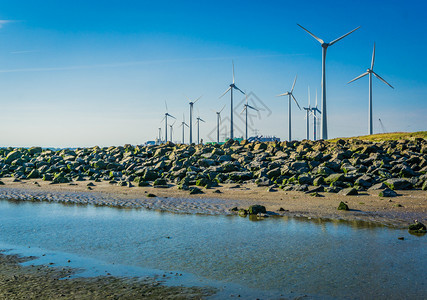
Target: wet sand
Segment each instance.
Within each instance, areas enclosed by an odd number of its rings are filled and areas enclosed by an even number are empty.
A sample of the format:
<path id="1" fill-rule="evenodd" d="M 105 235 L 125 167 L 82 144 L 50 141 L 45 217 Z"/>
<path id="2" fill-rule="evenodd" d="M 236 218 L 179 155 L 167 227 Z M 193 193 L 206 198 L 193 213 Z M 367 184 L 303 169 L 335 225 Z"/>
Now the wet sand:
<path id="1" fill-rule="evenodd" d="M 21 257 L 14 255 L 8 255 L 0 254 L 0 298 L 5 299 L 120 299 L 200 299 L 213 294 L 215 290 L 206 288 L 176 287 L 170 287 L 162 285 L 157 281 L 153 279 L 129 278 L 122 278 L 110 276 L 102 276 L 90 278 L 78 278 L 68 279 L 67 277 L 74 273 L 74 269 L 59 267 L 54 267 L 46 265 L 39 265 L 21 266 L 20 263 L 34 259 L 30 257 Z"/>
<path id="2" fill-rule="evenodd" d="M 0 199 L 28 201 L 48 201 L 69 204 L 87 204 L 129 208 L 143 208 L 180 213 L 207 214 L 213 215 L 220 214 L 234 214 L 230 211 L 233 207 L 247 208 L 251 205 L 256 204 L 264 205 L 268 211 L 285 216 L 347 220 L 348 221 L 364 221 L 377 223 L 400 228 L 405 228 L 416 219 L 425 223 L 427 216 L 427 191 L 416 190 L 404 191 L 397 191 L 398 197 L 387 198 L 378 196 L 379 191 L 360 192 L 358 196 L 346 196 L 330 193 L 320 193 L 322 197 L 314 197 L 303 192 L 283 191 L 278 188 L 268 192 L 266 187 L 259 187 L 253 184 L 231 185 L 223 184 L 219 187 L 208 189 L 202 188 L 203 194 L 189 195 L 189 191 L 183 191 L 172 185 L 168 188 L 140 187 L 124 187 L 110 184 L 106 182 L 81 181 L 71 184 L 53 184 L 40 180 L 25 180 L 14 183 L 12 178 L 3 178 L 4 185 L 0 186 Z M 337 211 L 340 200 L 348 204 L 350 211 Z M 157 197 L 147 197 L 152 193 Z M 89 190 L 88 183 L 93 183 Z M 279 211 L 281 207 L 285 211 Z"/>

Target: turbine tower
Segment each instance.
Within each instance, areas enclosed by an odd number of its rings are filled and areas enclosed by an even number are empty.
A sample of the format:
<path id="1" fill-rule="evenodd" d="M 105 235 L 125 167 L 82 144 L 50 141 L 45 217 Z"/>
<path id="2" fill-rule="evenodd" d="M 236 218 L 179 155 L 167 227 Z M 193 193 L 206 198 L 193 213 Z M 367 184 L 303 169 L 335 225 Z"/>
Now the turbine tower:
<path id="1" fill-rule="evenodd" d="M 165 143 L 167 143 L 167 118 L 170 117 L 174 119 L 176 119 L 176 118 L 168 113 L 167 103 L 165 101 L 166 111 L 164 118 L 163 117 L 162 122 L 164 119 L 165 123 Z"/>
<path id="2" fill-rule="evenodd" d="M 219 145 L 220 139 L 220 129 L 221 115 L 220 115 L 221 113 L 225 107 L 225 104 L 222 109 L 219 111 L 214 113 L 218 114 L 217 115 L 217 142 Z"/>
<path id="3" fill-rule="evenodd" d="M 238 88 L 235 84 L 234 66 L 234 62 L 232 62 L 233 81 L 229 86 L 229 88 L 218 98 L 222 98 L 228 91 L 230 91 L 231 97 L 231 104 L 230 109 L 231 113 L 230 122 L 231 122 L 230 129 L 230 139 L 233 139 L 234 135 L 233 134 L 233 89 L 235 89 L 239 91 L 243 94 L 245 94 L 243 91 Z"/>
<path id="4" fill-rule="evenodd" d="M 184 134 L 185 130 L 185 126 L 189 127 L 187 123 L 185 121 L 185 116 L 183 113 L 183 121 L 182 121 L 180 126 L 182 127 L 182 144 L 185 144 Z"/>
<path id="5" fill-rule="evenodd" d="M 291 90 L 282 94 L 277 95 L 277 97 L 284 96 L 288 96 L 288 126 L 289 134 L 288 132 L 289 140 L 290 141 L 292 141 L 291 132 L 291 97 L 294 100 L 300 110 L 301 110 L 301 108 L 298 103 L 296 99 L 293 94 L 293 92 L 295 85 L 297 77 L 296 75 Z"/>
<path id="6" fill-rule="evenodd" d="M 360 26 L 356 28 L 344 35 L 336 39 L 329 43 L 324 42 L 323 40 L 319 38 L 302 26 L 298 24 L 296 24 L 308 33 L 313 37 L 321 44 L 322 50 L 322 109 L 323 113 L 322 122 L 322 139 L 328 139 L 327 119 L 326 96 L 326 78 L 325 69 L 326 55 L 327 49 L 330 45 L 331 46 L 348 35 L 360 28 Z"/>
<path id="7" fill-rule="evenodd" d="M 305 115 L 306 123 L 306 139 L 309 140 L 309 116 L 312 111 L 312 109 L 310 103 L 310 89 L 308 86 L 308 107 L 303 107 L 303 108 L 306 112 L 306 117 Z"/>
<path id="8" fill-rule="evenodd" d="M 247 95 L 246 93 L 246 104 L 245 102 L 244 107 L 241 113 L 245 112 L 245 140 L 248 140 L 248 108 L 252 109 L 256 111 L 260 111 L 254 107 L 253 107 L 248 104 L 248 100 Z"/>
<path id="9" fill-rule="evenodd" d="M 376 73 L 373 71 L 375 56 L 375 42 L 374 44 L 372 58 L 371 63 L 371 67 L 367 69 L 367 71 L 347 83 L 350 83 L 359 79 L 369 74 L 369 118 L 368 122 L 369 131 L 369 135 L 373 135 L 373 129 L 372 108 L 372 74 L 373 74 L 379 79 L 389 86 L 394 89 L 393 86 L 392 86 Z"/>
<path id="10" fill-rule="evenodd" d="M 190 107 L 190 128 L 189 126 L 190 130 L 190 144 L 192 144 L 192 119 L 193 109 L 193 105 L 203 96 L 201 96 L 194 101 L 195 102 L 190 101 L 189 103 Z"/>

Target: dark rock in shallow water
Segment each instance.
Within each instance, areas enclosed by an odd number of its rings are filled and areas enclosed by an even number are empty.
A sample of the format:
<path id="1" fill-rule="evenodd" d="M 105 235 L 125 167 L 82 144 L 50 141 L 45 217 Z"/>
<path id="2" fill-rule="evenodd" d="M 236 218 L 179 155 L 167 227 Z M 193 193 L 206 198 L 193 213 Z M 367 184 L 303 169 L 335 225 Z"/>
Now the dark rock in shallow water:
<path id="1" fill-rule="evenodd" d="M 248 210 L 249 214 L 255 214 L 262 213 L 266 213 L 266 209 L 265 206 L 259 205 L 254 205 L 250 206 Z"/>
<path id="2" fill-rule="evenodd" d="M 425 233 L 426 231 L 426 226 L 422 223 L 415 220 L 414 224 L 409 225 L 408 230 L 413 232 L 420 233 Z"/>
<path id="3" fill-rule="evenodd" d="M 340 202 L 340 203 L 337 209 L 340 210 L 344 210 L 348 211 L 349 209 L 348 205 L 343 202 Z"/>
<path id="4" fill-rule="evenodd" d="M 242 217 L 246 217 L 248 213 L 248 211 L 244 209 L 240 209 L 238 212 L 238 215 Z"/>
<path id="5" fill-rule="evenodd" d="M 385 189 L 379 193 L 379 197 L 396 197 L 397 195 L 398 194 L 394 191 L 388 188 Z"/>

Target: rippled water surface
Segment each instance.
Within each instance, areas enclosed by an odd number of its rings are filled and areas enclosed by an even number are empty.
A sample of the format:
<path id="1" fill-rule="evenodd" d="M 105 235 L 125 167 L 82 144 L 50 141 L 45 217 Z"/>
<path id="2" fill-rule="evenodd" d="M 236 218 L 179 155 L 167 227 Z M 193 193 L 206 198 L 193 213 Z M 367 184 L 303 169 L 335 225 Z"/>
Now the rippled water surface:
<path id="1" fill-rule="evenodd" d="M 224 288 L 227 293 L 235 292 L 247 297 L 252 296 L 274 298 L 281 295 L 290 296 L 308 295 L 313 297 L 344 298 L 422 299 L 427 297 L 426 257 L 427 251 L 427 236 L 422 237 L 412 236 L 405 231 L 356 223 L 278 218 L 271 218 L 261 221 L 251 221 L 247 218 L 228 216 L 207 216 L 174 214 L 143 210 L 132 210 L 90 206 L 67 206 L 56 204 L 0 201 L 0 247 L 20 253 L 37 255 L 46 252 L 48 259 L 66 262 L 67 255 L 79 263 L 71 266 L 89 269 L 97 263 L 107 270 L 121 270 L 122 274 L 152 274 L 153 270 L 184 273 L 177 283 L 208 285 Z"/>

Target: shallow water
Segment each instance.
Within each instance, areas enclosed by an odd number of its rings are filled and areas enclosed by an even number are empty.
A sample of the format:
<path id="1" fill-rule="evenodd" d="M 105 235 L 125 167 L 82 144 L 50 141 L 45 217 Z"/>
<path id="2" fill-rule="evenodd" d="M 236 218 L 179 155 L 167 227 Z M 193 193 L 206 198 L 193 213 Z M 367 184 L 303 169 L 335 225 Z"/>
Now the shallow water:
<path id="1" fill-rule="evenodd" d="M 51 261 L 61 265 L 83 268 L 91 275 L 110 273 L 114 275 L 140 275 L 166 274 L 170 284 L 211 285 L 225 290 L 216 297 L 232 294 L 265 298 L 307 295 L 312 297 L 345 298 L 422 299 L 427 297 L 427 282 L 426 271 L 427 237 L 411 236 L 407 231 L 375 226 L 367 223 L 311 220 L 290 218 L 270 218 L 260 221 L 253 221 L 235 216 L 206 216 L 163 213 L 154 211 L 88 206 L 66 206 L 61 204 L 0 201 L 0 248 L 27 255 L 47 254 L 38 262 L 43 263 Z M 168 272 L 184 274 L 178 277 Z M 405 237 L 403 241 L 397 237 Z"/>

